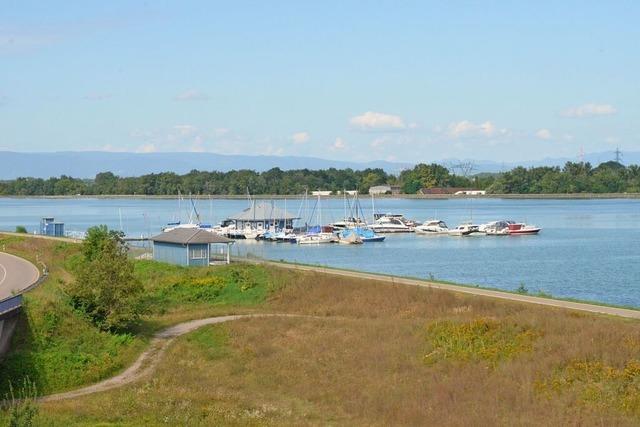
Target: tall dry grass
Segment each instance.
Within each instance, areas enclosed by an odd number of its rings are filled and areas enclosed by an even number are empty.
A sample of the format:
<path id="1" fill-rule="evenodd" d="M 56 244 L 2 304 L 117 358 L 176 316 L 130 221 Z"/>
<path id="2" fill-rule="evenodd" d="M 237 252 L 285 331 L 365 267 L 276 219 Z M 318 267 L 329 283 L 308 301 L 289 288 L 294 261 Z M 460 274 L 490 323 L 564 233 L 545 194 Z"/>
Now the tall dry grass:
<path id="1" fill-rule="evenodd" d="M 431 425 L 453 426 L 484 425 L 638 425 L 640 418 L 613 405 L 598 405 L 587 402 L 572 388 L 544 394 L 538 385 L 571 360 L 596 360 L 621 369 L 640 351 L 640 330 L 637 322 L 467 295 L 312 273 L 293 272 L 275 269 L 272 273 L 281 285 L 265 305 L 265 311 L 310 314 L 326 318 L 263 318 L 204 328 L 178 340 L 168 352 L 153 379 L 121 389 L 71 401 L 45 404 L 42 408 L 54 425 L 107 421 L 124 425 Z M 498 362 L 447 359 L 425 364 L 424 355 L 430 350 L 427 327 L 436 321 L 471 322 L 488 318 L 492 324 L 521 325 L 537 332 L 530 348 Z"/>

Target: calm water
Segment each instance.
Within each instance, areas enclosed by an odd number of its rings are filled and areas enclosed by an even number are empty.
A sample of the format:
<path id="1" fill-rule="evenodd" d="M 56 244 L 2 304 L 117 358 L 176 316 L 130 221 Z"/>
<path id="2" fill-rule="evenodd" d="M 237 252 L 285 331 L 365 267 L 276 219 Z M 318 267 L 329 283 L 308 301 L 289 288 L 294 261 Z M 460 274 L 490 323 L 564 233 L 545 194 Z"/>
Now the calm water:
<path id="1" fill-rule="evenodd" d="M 334 245 L 304 246 L 240 240 L 233 250 L 238 254 L 250 254 L 261 257 L 425 278 L 430 277 L 462 283 L 513 290 L 522 283 L 532 292 L 542 291 L 560 297 L 568 297 L 640 307 L 640 200 L 509 200 L 495 199 L 465 200 L 423 200 L 385 199 L 376 201 L 376 211 L 402 213 L 409 218 L 423 220 L 436 217 L 445 221 L 452 227 L 472 217 L 478 223 L 501 219 L 521 220 L 544 228 L 539 236 L 453 238 L 448 236 L 430 237 L 412 234 L 388 235 L 385 242 L 360 245 Z M 41 216 L 53 216 L 64 222 L 68 231 L 83 231 L 92 225 L 105 224 L 133 236 L 155 234 L 167 222 L 181 215 L 183 222 L 188 215 L 184 201 L 180 215 L 177 202 L 172 200 L 92 199 L 0 199 L 0 229 L 13 230 L 16 225 L 24 225 L 31 231 L 36 230 Z M 203 221 L 215 223 L 247 207 L 245 200 L 197 201 Z M 343 200 L 324 200 L 323 205 L 323 223 L 343 217 Z M 301 204 L 299 200 L 288 200 L 286 209 L 297 214 Z M 363 199 L 363 209 L 368 216 L 371 212 L 370 201 Z M 285 201 L 278 201 L 277 205 L 283 209 Z"/>

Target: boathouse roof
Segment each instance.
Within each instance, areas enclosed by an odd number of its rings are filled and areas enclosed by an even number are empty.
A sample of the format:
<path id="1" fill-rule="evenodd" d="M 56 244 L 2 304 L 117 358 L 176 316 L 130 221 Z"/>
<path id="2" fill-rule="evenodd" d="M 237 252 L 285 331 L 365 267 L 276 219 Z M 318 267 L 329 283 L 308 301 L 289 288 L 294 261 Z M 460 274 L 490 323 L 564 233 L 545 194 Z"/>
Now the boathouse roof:
<path id="1" fill-rule="evenodd" d="M 230 220 L 243 221 L 258 221 L 281 220 L 292 220 L 300 218 L 284 210 L 279 208 L 272 203 L 260 202 L 261 203 L 254 202 L 251 207 L 249 207 L 238 213 L 229 217 Z"/>
<path id="2" fill-rule="evenodd" d="M 192 244 L 204 244 L 227 243 L 232 243 L 233 240 L 227 238 L 203 229 L 197 228 L 176 228 L 170 231 L 164 232 L 151 238 L 152 241 L 162 243 L 169 243 L 185 245 Z"/>

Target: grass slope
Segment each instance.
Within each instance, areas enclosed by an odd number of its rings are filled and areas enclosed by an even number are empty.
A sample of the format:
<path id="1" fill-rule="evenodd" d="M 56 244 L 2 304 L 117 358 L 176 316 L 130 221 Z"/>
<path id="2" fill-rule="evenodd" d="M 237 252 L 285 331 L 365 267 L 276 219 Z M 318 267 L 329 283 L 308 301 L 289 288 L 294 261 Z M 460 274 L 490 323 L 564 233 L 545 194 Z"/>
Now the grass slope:
<path id="1" fill-rule="evenodd" d="M 12 350 L 0 363 L 0 396 L 4 397 L 9 390 L 10 384 L 21 384 L 24 377 L 33 381 L 40 395 L 69 389 L 108 377 L 128 366 L 145 347 L 151 334 L 159 328 L 179 321 L 227 312 L 248 311 L 265 299 L 272 288 L 271 276 L 264 268 L 257 266 L 189 269 L 148 261 L 136 261 L 136 274 L 144 283 L 147 314 L 137 329 L 131 333 L 117 334 L 100 331 L 80 313 L 73 310 L 64 292 L 65 283 L 74 280 L 72 271 L 79 258 L 79 246 L 74 244 L 24 237 L 0 235 L 0 244 L 7 251 L 24 257 L 36 263 L 36 259 L 43 261 L 49 268 L 49 277 L 41 286 L 26 295 L 24 308 L 13 339 Z"/>
<path id="2" fill-rule="evenodd" d="M 52 425 L 329 425 L 636 425 L 640 420 L 633 397 L 640 381 L 634 362 L 640 342 L 638 322 L 440 291 L 341 278 L 318 273 L 285 273 L 285 283 L 267 298 L 264 310 L 317 315 L 321 318 L 267 318 L 243 320 L 228 324 L 205 327 L 178 339 L 169 349 L 153 378 L 115 390 L 70 401 L 45 403 L 42 407 Z M 613 391 L 606 393 L 584 393 L 586 380 L 571 387 L 564 385 L 579 376 Z M 599 361 L 603 364 L 575 373 L 565 370 L 575 361 Z M 609 367 L 614 369 L 607 378 L 601 373 Z M 548 384 L 561 384 L 550 390 Z M 619 383 L 626 388 L 616 392 Z"/>
<path id="3" fill-rule="evenodd" d="M 234 312 L 269 312 L 307 314 L 317 318 L 256 318 L 202 328 L 177 339 L 169 348 L 153 377 L 113 390 L 76 399 L 41 404 L 37 423 L 52 426 L 86 425 L 118 426 L 165 425 L 637 425 L 640 421 L 640 362 L 640 334 L 637 321 L 609 317 L 437 290 L 322 274 L 245 265 L 208 269 L 188 269 L 141 261 L 135 267 L 147 290 L 148 313 L 138 331 L 126 339 L 92 333 L 91 339 L 101 343 L 94 352 L 104 355 L 116 348 L 113 358 L 121 366 L 156 329 L 188 319 Z M 53 278 L 32 296 L 45 308 L 47 299 L 38 293 L 51 296 L 54 306 L 32 312 L 45 325 L 44 315 L 65 306 L 58 284 Z M 61 346 L 66 333 L 71 341 L 84 320 L 71 311 L 50 329 Z M 64 366 L 66 376 L 79 375 L 77 364 Z M 36 354 L 52 348 L 48 345 L 34 350 Z M 22 358 L 35 357 L 25 349 Z M 38 305 L 28 305 L 28 313 Z"/>

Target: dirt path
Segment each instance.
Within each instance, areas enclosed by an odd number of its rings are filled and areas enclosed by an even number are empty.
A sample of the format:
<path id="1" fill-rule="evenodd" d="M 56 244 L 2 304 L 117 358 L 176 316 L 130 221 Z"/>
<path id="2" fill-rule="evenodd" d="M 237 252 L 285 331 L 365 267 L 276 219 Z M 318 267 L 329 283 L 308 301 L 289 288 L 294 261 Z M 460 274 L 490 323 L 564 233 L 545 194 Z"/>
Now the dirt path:
<path id="1" fill-rule="evenodd" d="M 236 320 L 245 319 L 271 317 L 285 317 L 320 318 L 313 316 L 286 314 L 249 314 L 247 315 L 232 315 L 212 317 L 185 322 L 168 328 L 154 334 L 148 349 L 143 352 L 132 365 L 120 374 L 92 385 L 69 391 L 45 396 L 38 400 L 42 402 L 55 401 L 73 398 L 117 388 L 136 381 L 148 376 L 154 372 L 164 353 L 175 338 L 193 331 L 203 326 L 222 323 Z"/>

